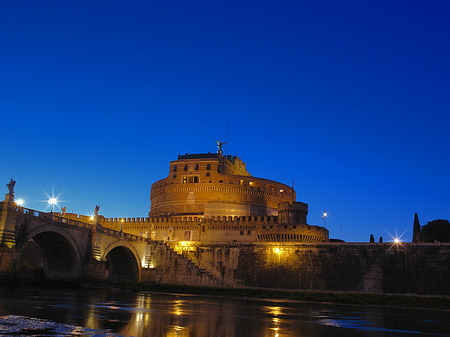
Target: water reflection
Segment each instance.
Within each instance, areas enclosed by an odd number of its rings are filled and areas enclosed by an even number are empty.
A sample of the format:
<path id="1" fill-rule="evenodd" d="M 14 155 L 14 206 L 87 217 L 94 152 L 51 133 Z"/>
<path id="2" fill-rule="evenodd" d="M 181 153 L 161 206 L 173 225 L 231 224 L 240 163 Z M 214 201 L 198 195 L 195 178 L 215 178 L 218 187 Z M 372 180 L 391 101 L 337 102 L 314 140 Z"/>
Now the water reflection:
<path id="1" fill-rule="evenodd" d="M 16 321 L 17 326 L 29 324 L 31 318 L 66 324 L 57 331 L 78 331 L 84 329 L 81 335 L 160 336 L 265 336 L 269 337 L 296 336 L 306 337 L 315 336 L 404 336 L 413 334 L 443 336 L 450 334 L 450 315 L 448 311 L 386 308 L 354 307 L 321 304 L 241 299 L 182 295 L 142 293 L 136 294 L 118 291 L 88 290 L 28 289 L 7 291 L 3 288 L 0 292 L 0 335 L 6 335 L 2 322 Z"/>

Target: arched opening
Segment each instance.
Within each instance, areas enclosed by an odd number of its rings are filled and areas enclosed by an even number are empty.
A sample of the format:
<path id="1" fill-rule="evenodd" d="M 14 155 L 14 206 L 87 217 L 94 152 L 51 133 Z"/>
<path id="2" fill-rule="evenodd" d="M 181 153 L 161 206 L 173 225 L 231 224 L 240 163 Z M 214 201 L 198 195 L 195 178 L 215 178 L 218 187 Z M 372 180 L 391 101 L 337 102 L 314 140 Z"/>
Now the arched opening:
<path id="1" fill-rule="evenodd" d="M 108 267 L 108 276 L 111 281 L 120 282 L 139 282 L 139 268 L 136 259 L 131 250 L 123 246 L 119 246 L 114 248 L 107 254 L 106 259 Z"/>
<path id="2" fill-rule="evenodd" d="M 55 232 L 44 232 L 36 235 L 32 238 L 39 248 L 45 277 L 49 279 L 58 280 L 73 280 L 79 278 L 78 268 L 78 264 L 75 252 L 69 241 L 62 235 Z"/>

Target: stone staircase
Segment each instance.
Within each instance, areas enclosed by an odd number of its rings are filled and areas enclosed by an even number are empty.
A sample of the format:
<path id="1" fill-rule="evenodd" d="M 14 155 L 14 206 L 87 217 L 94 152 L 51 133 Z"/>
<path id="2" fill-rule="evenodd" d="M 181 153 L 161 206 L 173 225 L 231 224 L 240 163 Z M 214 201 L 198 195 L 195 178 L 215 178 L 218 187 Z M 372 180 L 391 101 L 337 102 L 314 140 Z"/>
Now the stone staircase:
<path id="1" fill-rule="evenodd" d="M 219 261 L 215 264 L 211 261 L 215 260 L 213 259 L 205 253 L 201 253 L 202 248 L 196 247 L 192 250 L 181 250 L 177 249 L 177 243 L 167 242 L 166 245 L 173 251 L 177 254 L 185 259 L 190 263 L 198 268 L 200 272 L 207 274 L 222 286 L 228 287 L 243 286 L 244 284 L 238 280 L 234 279 L 234 269 L 227 267 L 223 261 Z"/>
<path id="2" fill-rule="evenodd" d="M 141 280 L 159 283 L 176 284 L 199 286 L 212 286 L 218 287 L 223 286 L 221 280 L 202 268 L 200 268 L 186 256 L 178 253 L 170 243 L 160 241 L 158 242 L 153 242 L 154 247 L 152 248 L 153 252 L 151 259 L 155 262 L 155 267 L 144 270 L 144 273 Z"/>

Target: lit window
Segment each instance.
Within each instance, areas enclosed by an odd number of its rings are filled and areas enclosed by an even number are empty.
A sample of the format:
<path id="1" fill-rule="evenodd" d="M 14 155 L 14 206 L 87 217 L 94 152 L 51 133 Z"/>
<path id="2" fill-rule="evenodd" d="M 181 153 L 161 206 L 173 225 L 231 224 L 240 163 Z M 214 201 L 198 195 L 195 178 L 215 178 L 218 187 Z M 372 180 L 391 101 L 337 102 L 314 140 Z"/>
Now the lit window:
<path id="1" fill-rule="evenodd" d="M 240 180 L 240 185 L 244 185 L 244 180 Z"/>
<path id="2" fill-rule="evenodd" d="M 188 183 L 198 183 L 199 181 L 199 177 L 197 176 L 183 176 L 183 181 L 182 179 L 183 184 Z"/>

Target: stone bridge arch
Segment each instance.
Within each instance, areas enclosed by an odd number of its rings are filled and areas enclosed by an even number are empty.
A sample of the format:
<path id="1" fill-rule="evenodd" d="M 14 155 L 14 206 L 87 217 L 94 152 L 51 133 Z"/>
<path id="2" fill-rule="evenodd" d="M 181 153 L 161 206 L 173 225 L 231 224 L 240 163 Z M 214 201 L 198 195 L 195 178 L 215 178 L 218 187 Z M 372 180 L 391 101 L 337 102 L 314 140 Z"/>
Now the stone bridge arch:
<path id="1" fill-rule="evenodd" d="M 83 272 L 83 267 L 82 263 L 84 255 L 75 237 L 67 230 L 59 226 L 46 224 L 32 228 L 22 239 L 19 247 L 31 239 L 38 245 L 41 253 L 45 278 L 57 280 L 70 280 L 81 279 Z"/>
<path id="2" fill-rule="evenodd" d="M 108 278 L 113 281 L 120 282 L 139 282 L 141 279 L 141 258 L 135 247 L 130 242 L 119 240 L 108 245 L 103 252 L 101 260 L 107 262 L 108 274 Z"/>

